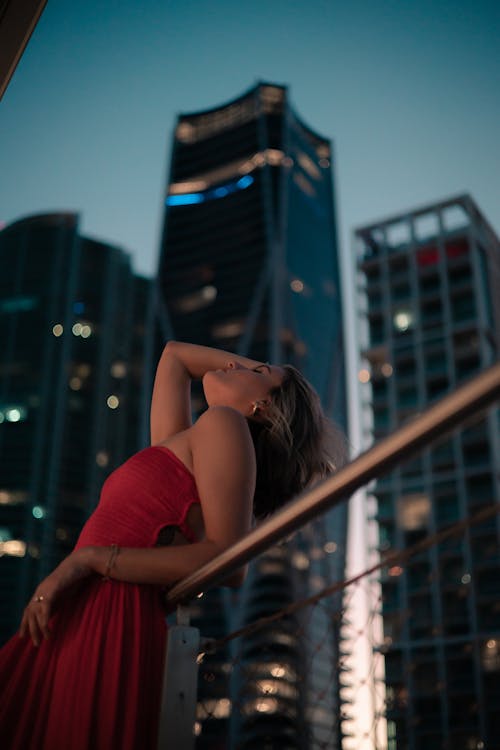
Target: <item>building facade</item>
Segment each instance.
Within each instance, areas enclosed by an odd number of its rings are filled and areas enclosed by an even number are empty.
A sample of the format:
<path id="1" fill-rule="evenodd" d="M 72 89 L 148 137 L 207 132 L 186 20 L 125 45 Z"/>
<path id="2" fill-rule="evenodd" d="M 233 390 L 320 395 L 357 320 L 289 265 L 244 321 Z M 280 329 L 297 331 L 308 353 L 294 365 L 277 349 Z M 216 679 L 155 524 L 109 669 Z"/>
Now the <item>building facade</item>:
<path id="1" fill-rule="evenodd" d="M 357 229 L 360 280 L 366 305 L 364 362 L 358 376 L 365 386 L 374 440 L 384 437 L 428 405 L 498 359 L 500 352 L 500 242 L 470 196 L 463 195 Z M 500 559 L 499 516 L 495 516 L 413 557 L 407 564 L 386 569 L 381 579 L 385 661 L 388 741 L 388 750 L 468 750 L 500 747 L 500 604 Z M 500 502 L 500 440 L 498 408 L 478 417 L 377 482 L 374 493 L 381 551 L 402 549 Z"/>
<path id="2" fill-rule="evenodd" d="M 295 115 L 285 87 L 260 83 L 240 97 L 216 109 L 180 116 L 175 129 L 158 279 L 158 309 L 164 338 L 175 338 L 234 351 L 263 361 L 290 362 L 300 368 L 317 389 L 328 412 L 345 429 L 345 383 L 337 236 L 332 178 L 332 145 L 314 132 Z M 238 669 L 230 667 L 234 655 L 229 651 L 209 659 L 201 668 L 198 747 L 225 748 L 338 746 L 339 730 L 338 623 L 327 608 L 339 613 L 342 603 L 339 597 L 308 617 L 307 638 L 298 634 L 303 625 L 298 621 L 284 621 L 243 641 L 238 647 Z M 346 510 L 343 506 L 295 536 L 294 540 L 265 554 L 254 565 L 237 602 L 221 589 L 208 593 L 198 605 L 202 636 L 222 635 L 235 626 L 249 623 L 319 588 L 333 578 L 344 578 Z M 202 392 L 195 397 L 194 409 L 203 408 Z M 315 659 L 318 643 L 323 641 L 322 658 Z"/>
<path id="3" fill-rule="evenodd" d="M 0 482 L 0 635 L 4 641 L 19 625 L 20 614 L 35 586 L 73 547 L 82 526 L 97 503 L 102 482 L 113 469 L 144 444 L 140 435 L 146 384 L 144 380 L 145 312 L 150 294 L 150 282 L 133 274 L 128 256 L 122 250 L 79 235 L 77 214 L 58 213 L 30 217 L 13 223 L 0 232 Z"/>

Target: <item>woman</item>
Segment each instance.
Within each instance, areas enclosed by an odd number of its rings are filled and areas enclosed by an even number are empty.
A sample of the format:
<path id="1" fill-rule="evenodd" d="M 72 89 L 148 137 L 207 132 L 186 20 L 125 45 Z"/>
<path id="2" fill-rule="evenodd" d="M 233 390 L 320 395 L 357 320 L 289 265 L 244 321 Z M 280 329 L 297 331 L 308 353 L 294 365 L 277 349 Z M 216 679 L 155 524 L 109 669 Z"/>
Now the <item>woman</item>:
<path id="1" fill-rule="evenodd" d="M 274 366 L 200 346 L 169 341 L 157 368 L 151 407 L 151 446 L 132 457 L 106 480 L 97 509 L 85 525 L 74 551 L 38 586 L 24 612 L 19 633 L 0 651 L 0 735 L 3 747 L 18 750 L 143 750 L 155 748 L 166 634 L 161 591 L 200 567 L 250 531 L 253 517 L 263 518 L 316 478 L 333 469 L 332 442 L 316 393 L 295 368 Z M 191 425 L 190 382 L 202 378 L 208 409 Z M 177 529 L 172 544 L 159 546 L 166 531 Z M 227 581 L 231 585 L 242 583 L 244 570 Z"/>

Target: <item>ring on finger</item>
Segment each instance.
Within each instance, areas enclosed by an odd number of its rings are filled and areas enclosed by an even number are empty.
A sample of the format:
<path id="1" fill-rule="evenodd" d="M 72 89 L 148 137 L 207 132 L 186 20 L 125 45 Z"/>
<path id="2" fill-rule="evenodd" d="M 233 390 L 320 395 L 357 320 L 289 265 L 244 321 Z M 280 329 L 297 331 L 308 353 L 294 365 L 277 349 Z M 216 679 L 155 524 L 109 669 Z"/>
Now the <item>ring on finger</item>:
<path id="1" fill-rule="evenodd" d="M 44 597 L 43 595 L 39 595 L 39 596 L 34 597 L 32 601 L 36 603 L 42 602 L 44 601 Z"/>

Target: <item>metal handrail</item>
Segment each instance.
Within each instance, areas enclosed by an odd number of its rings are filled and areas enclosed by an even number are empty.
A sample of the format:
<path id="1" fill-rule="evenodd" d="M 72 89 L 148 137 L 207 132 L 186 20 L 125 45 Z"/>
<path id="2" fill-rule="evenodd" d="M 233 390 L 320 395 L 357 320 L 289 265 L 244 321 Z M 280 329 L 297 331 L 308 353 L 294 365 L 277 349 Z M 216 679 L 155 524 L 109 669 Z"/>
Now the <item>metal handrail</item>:
<path id="1" fill-rule="evenodd" d="M 240 567 L 314 518 L 332 507 L 375 478 L 386 472 L 402 460 L 406 459 L 432 441 L 448 432 L 472 415 L 484 409 L 500 398 L 500 362 L 498 362 L 445 397 L 390 435 L 362 454 L 338 472 L 297 497 L 235 544 L 174 586 L 167 594 L 166 601 L 169 606 L 183 603 L 205 590 L 208 586 L 219 583 Z"/>

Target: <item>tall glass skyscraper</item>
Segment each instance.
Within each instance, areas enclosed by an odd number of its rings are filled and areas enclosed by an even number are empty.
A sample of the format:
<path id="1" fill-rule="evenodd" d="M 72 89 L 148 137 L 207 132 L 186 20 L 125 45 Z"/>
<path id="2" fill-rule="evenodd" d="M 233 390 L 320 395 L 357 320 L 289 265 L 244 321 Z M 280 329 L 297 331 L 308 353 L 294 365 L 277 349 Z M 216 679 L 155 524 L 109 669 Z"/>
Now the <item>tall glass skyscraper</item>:
<path id="1" fill-rule="evenodd" d="M 139 432 L 143 401 L 143 362 L 145 335 L 145 312 L 150 294 L 150 282 L 133 274 L 128 256 L 120 249 L 79 235 L 77 214 L 57 213 L 30 217 L 11 224 L 0 232 L 0 456 L 0 634 L 2 641 L 16 629 L 23 608 L 39 579 L 50 571 L 73 546 L 84 522 L 96 505 L 103 480 L 122 461 L 143 445 Z"/>
<path id="2" fill-rule="evenodd" d="M 367 340 L 360 380 L 369 383 L 373 433 L 376 439 L 385 436 L 439 397 L 498 359 L 500 352 L 500 241 L 469 195 L 463 195 L 358 229 L 359 268 L 365 290 Z M 382 586 L 389 750 L 468 750 L 500 747 L 500 558 L 499 515 L 413 557 L 404 568 L 396 565 L 383 572 Z M 499 409 L 472 421 L 378 482 L 375 489 L 381 551 L 404 549 L 425 536 L 500 503 L 500 448 Z"/>
<path id="3" fill-rule="evenodd" d="M 330 142 L 307 127 L 292 110 L 286 88 L 262 82 L 240 97 L 213 110 L 180 116 L 176 125 L 167 193 L 159 273 L 159 315 L 164 336 L 231 350 L 265 361 L 290 362 L 298 366 L 316 387 L 329 414 L 345 428 L 345 378 L 337 236 L 332 179 L 332 148 Z M 200 684 L 199 747 L 270 747 L 313 748 L 318 741 L 335 748 L 339 740 L 338 620 L 332 618 L 328 608 L 314 611 L 303 628 L 300 622 L 282 621 L 242 642 L 240 657 L 241 669 L 230 679 L 229 654 L 218 655 L 202 668 Z M 253 567 L 236 608 L 221 591 L 210 592 L 199 604 L 202 636 L 220 635 L 236 625 L 249 622 L 344 576 L 346 511 L 343 506 L 304 530 L 291 542 L 268 552 Z M 232 740 L 224 740 L 233 702 L 231 726 Z M 334 611 L 340 609 L 341 601 L 338 597 L 327 604 Z M 203 406 L 200 392 L 195 408 Z"/>

